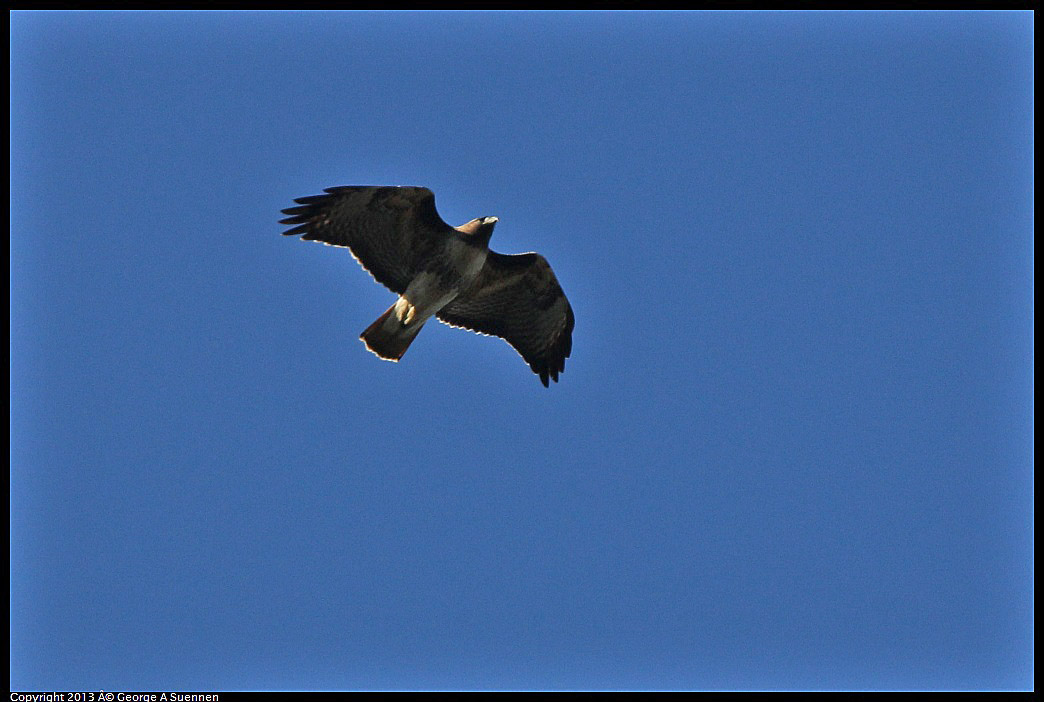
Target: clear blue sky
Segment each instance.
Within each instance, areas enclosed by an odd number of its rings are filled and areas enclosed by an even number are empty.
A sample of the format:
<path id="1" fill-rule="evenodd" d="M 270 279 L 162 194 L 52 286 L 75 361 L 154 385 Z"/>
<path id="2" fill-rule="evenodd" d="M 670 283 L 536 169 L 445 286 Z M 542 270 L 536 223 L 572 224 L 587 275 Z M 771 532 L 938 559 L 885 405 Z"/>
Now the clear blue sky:
<path id="1" fill-rule="evenodd" d="M 1030 13 L 546 14 L 105 14 L 16 12 L 11 17 L 11 687 L 16 689 L 682 689 L 1032 689 L 1033 491 L 1033 17 Z M 572 355 L 559 384 L 546 389 L 505 342 L 430 323 L 397 366 L 371 356 L 356 337 L 395 299 L 341 250 L 282 237 L 278 219 L 294 198 L 346 183 L 430 186 L 448 223 L 498 215 L 492 248 L 505 254 L 537 250 L 549 259 L 577 314 Z"/>

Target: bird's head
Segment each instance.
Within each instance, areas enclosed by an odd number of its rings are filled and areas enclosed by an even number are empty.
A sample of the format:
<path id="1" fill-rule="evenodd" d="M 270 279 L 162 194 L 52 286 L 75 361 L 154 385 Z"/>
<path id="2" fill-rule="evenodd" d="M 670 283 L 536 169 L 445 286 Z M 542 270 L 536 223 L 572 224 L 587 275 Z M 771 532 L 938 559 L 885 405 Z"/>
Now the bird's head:
<path id="1" fill-rule="evenodd" d="M 461 232 L 483 242 L 488 243 L 498 219 L 497 217 L 488 216 L 474 219 L 467 223 L 457 228 Z"/>

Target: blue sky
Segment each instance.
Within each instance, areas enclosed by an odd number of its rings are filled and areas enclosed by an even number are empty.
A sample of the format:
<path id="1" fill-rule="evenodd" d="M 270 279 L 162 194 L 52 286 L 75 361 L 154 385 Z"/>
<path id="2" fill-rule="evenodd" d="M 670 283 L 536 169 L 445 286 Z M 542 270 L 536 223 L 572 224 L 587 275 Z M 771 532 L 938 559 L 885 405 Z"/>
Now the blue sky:
<path id="1" fill-rule="evenodd" d="M 1030 13 L 411 14 L 16 13 L 11 19 L 11 688 L 16 689 L 1032 689 L 1033 17 Z M 282 237 L 277 221 L 294 198 L 346 183 L 430 186 L 446 222 L 498 215 L 491 248 L 506 254 L 537 250 L 549 259 L 577 314 L 572 354 L 559 383 L 546 390 L 505 342 L 429 323 L 399 365 L 378 361 L 356 338 L 394 299 L 343 251 Z"/>

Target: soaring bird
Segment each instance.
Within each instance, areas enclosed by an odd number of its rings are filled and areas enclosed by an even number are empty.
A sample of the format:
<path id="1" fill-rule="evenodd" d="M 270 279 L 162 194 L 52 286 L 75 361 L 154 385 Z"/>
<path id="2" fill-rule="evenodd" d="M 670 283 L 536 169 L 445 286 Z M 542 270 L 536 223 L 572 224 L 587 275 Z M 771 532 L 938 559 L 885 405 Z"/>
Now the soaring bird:
<path id="1" fill-rule="evenodd" d="M 401 186 L 342 186 L 324 189 L 324 194 L 294 199 L 298 205 L 281 211 L 289 216 L 279 222 L 293 227 L 282 233 L 349 249 L 355 259 L 378 281 L 400 297 L 360 335 L 368 350 L 385 360 L 399 361 L 428 319 L 433 316 L 449 325 L 505 339 L 522 357 L 546 387 L 558 378 L 571 351 L 574 313 L 546 258 L 534 252 L 508 256 L 490 250 L 488 245 L 498 217 L 479 217 L 455 228 L 445 223 L 437 212 L 433 192 L 425 187 Z"/>

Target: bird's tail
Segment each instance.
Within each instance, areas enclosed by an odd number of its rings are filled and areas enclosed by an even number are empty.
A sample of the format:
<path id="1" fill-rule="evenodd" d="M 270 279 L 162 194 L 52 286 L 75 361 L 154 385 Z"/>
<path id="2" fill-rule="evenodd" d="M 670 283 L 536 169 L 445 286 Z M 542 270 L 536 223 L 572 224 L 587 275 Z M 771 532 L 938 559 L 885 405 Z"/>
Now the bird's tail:
<path id="1" fill-rule="evenodd" d="M 361 334 L 360 338 L 369 350 L 382 359 L 396 362 L 400 360 L 423 326 L 423 323 L 408 326 L 403 324 L 394 313 L 395 303 L 384 313 Z"/>

